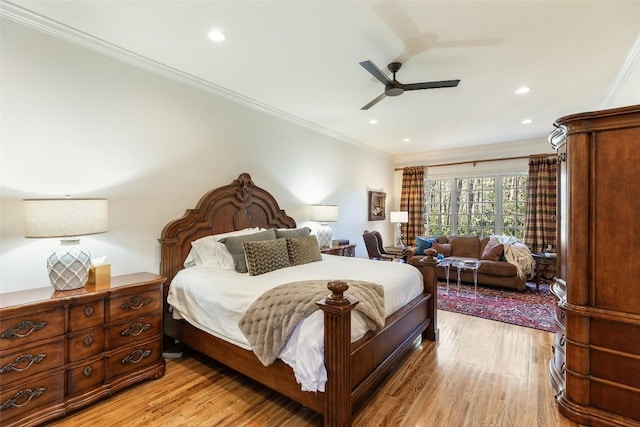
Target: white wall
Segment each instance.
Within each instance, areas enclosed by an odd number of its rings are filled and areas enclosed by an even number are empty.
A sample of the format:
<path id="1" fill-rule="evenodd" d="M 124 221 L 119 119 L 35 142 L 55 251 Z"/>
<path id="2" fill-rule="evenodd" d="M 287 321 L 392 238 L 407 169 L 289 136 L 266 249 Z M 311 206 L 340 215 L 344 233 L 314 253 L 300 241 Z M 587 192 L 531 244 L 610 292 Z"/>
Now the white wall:
<path id="1" fill-rule="evenodd" d="M 1 21 L 1 120 L 0 293 L 47 286 L 46 257 L 60 243 L 55 239 L 25 239 L 24 234 L 22 199 L 36 197 L 103 197 L 109 200 L 110 229 L 108 233 L 84 237 L 81 242 L 96 256 L 107 255 L 115 275 L 139 271 L 158 272 L 160 256 L 158 238 L 164 225 L 195 205 L 201 196 L 210 189 L 229 183 L 242 172 L 250 172 L 255 183 L 271 192 L 287 212 L 301 225 L 317 226 L 307 222 L 309 203 L 330 203 L 340 205 L 340 221 L 332 224 L 334 236 L 358 243 L 357 256 L 365 256 L 362 229 L 379 229 L 392 240 L 393 227 L 388 221 L 367 222 L 367 190 L 388 191 L 388 207 L 393 201 L 393 165 L 391 156 L 344 142 L 215 94 L 139 68 L 8 20 Z"/>

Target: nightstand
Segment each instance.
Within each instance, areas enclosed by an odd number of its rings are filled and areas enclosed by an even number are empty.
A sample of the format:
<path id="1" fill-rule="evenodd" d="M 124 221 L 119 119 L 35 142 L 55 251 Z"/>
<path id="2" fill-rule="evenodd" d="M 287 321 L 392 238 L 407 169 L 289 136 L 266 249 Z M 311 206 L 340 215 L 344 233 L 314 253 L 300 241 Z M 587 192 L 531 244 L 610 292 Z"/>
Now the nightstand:
<path id="1" fill-rule="evenodd" d="M 322 248 L 320 249 L 321 253 L 340 256 L 355 257 L 355 250 L 356 244 L 348 244 L 346 245 L 341 245 Z"/>
<path id="2" fill-rule="evenodd" d="M 85 406 L 118 390 L 140 381 L 164 376 L 165 362 L 162 356 L 162 288 L 165 278 L 150 272 L 111 277 L 111 284 L 97 289 L 94 285 L 73 290 L 57 292 L 51 287 L 0 294 L 0 418 L 4 427 L 35 425 Z"/>

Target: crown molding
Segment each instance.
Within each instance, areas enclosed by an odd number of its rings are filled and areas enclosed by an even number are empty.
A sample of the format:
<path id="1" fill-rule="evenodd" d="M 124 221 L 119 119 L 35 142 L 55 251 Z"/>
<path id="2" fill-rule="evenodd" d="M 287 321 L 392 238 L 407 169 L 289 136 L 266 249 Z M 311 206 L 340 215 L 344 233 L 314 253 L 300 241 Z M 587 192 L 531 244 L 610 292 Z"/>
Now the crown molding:
<path id="1" fill-rule="evenodd" d="M 92 50 L 137 67 L 171 79 L 176 80 L 263 112 L 297 125 L 356 146 L 360 148 L 377 154 L 390 155 L 390 153 L 383 151 L 340 133 L 288 113 L 193 75 L 153 60 L 61 23 L 28 10 L 5 0 L 0 0 L 0 16 L 59 38 Z"/>
<path id="2" fill-rule="evenodd" d="M 613 107 L 612 103 L 616 98 L 633 73 L 636 72 L 640 74 L 640 33 L 639 33 L 627 55 L 624 62 L 620 68 L 612 85 L 603 103 L 603 109 L 605 109 Z"/>

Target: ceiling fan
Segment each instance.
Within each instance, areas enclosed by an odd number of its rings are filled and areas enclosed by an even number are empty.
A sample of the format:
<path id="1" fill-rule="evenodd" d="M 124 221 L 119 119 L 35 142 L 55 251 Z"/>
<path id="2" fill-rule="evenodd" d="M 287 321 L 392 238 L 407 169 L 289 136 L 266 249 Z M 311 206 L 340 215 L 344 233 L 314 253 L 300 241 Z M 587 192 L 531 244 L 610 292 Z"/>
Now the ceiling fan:
<path id="1" fill-rule="evenodd" d="M 460 80 L 452 80 L 425 82 L 420 83 L 402 84 L 396 80 L 396 74 L 403 65 L 399 62 L 391 62 L 387 67 L 393 74 L 393 80 L 390 80 L 371 60 L 360 62 L 360 65 L 382 83 L 386 86 L 383 93 L 361 108 L 361 110 L 367 110 L 387 96 L 396 96 L 401 95 L 404 91 L 441 88 L 450 87 L 455 87 L 459 84 Z"/>

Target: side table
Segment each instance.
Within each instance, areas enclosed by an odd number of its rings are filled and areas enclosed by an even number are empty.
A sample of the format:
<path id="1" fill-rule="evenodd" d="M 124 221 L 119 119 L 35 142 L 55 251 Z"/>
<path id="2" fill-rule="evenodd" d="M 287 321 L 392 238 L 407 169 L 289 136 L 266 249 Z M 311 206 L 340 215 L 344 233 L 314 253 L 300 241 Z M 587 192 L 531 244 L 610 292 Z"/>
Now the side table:
<path id="1" fill-rule="evenodd" d="M 556 266 L 557 256 L 555 253 L 531 253 L 532 256 L 535 262 L 535 276 L 536 290 L 539 290 L 539 286 L 541 278 L 548 268 L 550 266 Z"/>
<path id="2" fill-rule="evenodd" d="M 346 245 L 342 245 L 326 247 L 320 249 L 320 253 L 340 256 L 355 257 L 355 250 L 356 244 L 348 244 Z"/>

